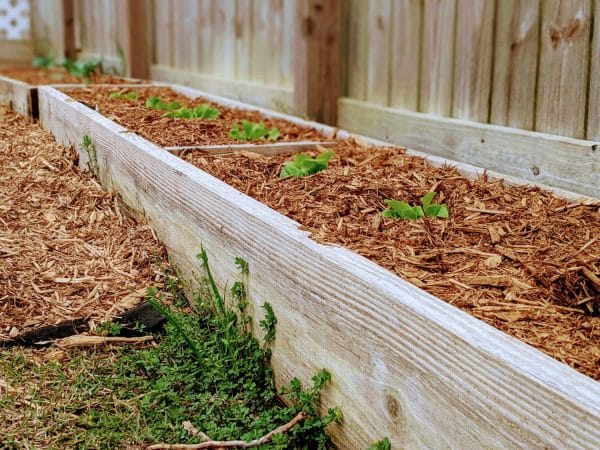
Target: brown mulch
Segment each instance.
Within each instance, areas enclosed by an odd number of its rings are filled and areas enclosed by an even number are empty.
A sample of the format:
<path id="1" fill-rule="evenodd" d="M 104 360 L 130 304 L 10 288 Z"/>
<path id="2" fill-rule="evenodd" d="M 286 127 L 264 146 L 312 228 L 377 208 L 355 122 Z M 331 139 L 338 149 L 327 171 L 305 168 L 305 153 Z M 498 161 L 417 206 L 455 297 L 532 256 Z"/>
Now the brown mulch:
<path id="1" fill-rule="evenodd" d="M 135 88 L 139 95 L 138 100 L 110 99 L 108 95 L 120 89 L 105 87 L 94 87 L 67 91 L 68 95 L 96 109 L 105 116 L 154 143 L 164 147 L 234 144 L 246 143 L 228 137 L 232 127 L 241 120 L 264 123 L 267 128 L 277 127 L 281 133 L 280 141 L 321 141 L 325 138 L 314 129 L 304 128 L 281 119 L 270 119 L 256 111 L 247 111 L 223 106 L 202 98 L 192 100 L 168 88 L 163 87 Z M 152 96 L 157 96 L 166 101 L 179 101 L 183 106 L 194 107 L 206 102 L 219 110 L 221 116 L 212 120 L 169 118 L 162 117 L 165 112 L 153 110 L 145 106 L 146 100 Z M 133 89 L 127 89 L 122 92 L 128 92 Z M 254 144 L 262 141 L 253 141 Z"/>
<path id="2" fill-rule="evenodd" d="M 470 181 L 452 167 L 437 168 L 416 157 L 407 156 L 402 149 L 362 148 L 364 144 L 346 141 L 339 144 L 329 170 L 304 179 L 278 179 L 282 164 L 291 158 L 285 156 L 267 157 L 248 152 L 219 156 L 188 153 L 184 159 L 300 223 L 319 242 L 341 244 L 372 260 L 432 294 L 537 348 L 595 379 L 600 379 L 600 208 L 600 202 L 590 205 L 568 201 L 536 188 L 511 186 L 483 177 Z M 429 191 L 437 191 L 436 203 L 447 203 L 451 212 L 451 219 L 394 220 L 381 218 L 385 199 L 405 200 L 412 204 L 420 204 L 420 198 Z"/>
<path id="3" fill-rule="evenodd" d="M 74 166 L 75 151 L 55 144 L 54 139 L 38 125 L 30 123 L 0 106 L 0 341 L 35 327 L 54 324 L 69 319 L 88 317 L 101 321 L 111 314 L 115 315 L 141 301 L 146 287 L 162 284 L 165 253 L 148 226 L 137 221 L 121 207 L 114 196 L 103 191 L 95 181 Z"/>
<path id="4" fill-rule="evenodd" d="M 33 85 L 70 84 L 81 84 L 85 82 L 81 79 L 70 74 L 65 70 L 61 68 L 54 68 L 48 69 L 28 67 L 9 67 L 5 68 L 0 68 L 0 75 L 11 78 Z M 131 80 L 108 74 L 92 73 L 90 82 L 96 84 L 136 84 L 141 82 L 137 80 Z"/>

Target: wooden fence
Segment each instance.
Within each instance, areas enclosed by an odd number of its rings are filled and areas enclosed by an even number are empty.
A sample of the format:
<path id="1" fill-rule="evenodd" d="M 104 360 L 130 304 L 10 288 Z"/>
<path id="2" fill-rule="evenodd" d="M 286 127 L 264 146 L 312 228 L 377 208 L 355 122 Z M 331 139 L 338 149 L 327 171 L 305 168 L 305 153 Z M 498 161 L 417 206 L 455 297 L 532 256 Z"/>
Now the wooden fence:
<path id="1" fill-rule="evenodd" d="M 33 56 L 32 47 L 31 22 L 30 5 L 29 0 L 0 0 L 0 64 L 7 63 L 16 63 L 29 62 Z"/>
<path id="2" fill-rule="evenodd" d="M 101 56 L 108 66 L 135 76 L 179 83 L 244 101 L 302 115 L 453 160 L 463 161 L 523 178 L 588 194 L 600 191 L 600 157 L 597 150 L 600 139 L 600 19 L 600 1 L 586 0 L 31 0 L 36 4 L 60 3 L 67 23 L 74 24 L 72 52 L 77 48 L 83 57 Z M 574 161 L 573 167 L 588 167 L 586 174 L 578 174 L 561 162 L 568 156 Z M 54 16 L 41 31 L 53 38 L 52 24 L 61 24 Z M 62 31 L 65 41 L 70 34 Z"/>

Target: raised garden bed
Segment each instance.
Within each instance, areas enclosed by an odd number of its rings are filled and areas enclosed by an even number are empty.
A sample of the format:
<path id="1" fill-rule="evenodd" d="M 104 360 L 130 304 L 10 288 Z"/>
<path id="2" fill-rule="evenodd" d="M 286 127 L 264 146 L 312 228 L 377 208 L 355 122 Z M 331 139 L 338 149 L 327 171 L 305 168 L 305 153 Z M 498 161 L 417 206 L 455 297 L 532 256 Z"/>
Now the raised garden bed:
<path id="1" fill-rule="evenodd" d="M 600 391 L 598 383 L 438 299 L 346 248 L 319 245 L 298 228 L 298 224 L 172 155 L 51 88 L 40 89 L 41 121 L 63 144 L 78 145 L 85 133 L 95 142 L 101 183 L 119 193 L 130 206 L 144 212 L 180 267 L 192 272 L 197 251 L 202 243 L 214 257 L 215 276 L 222 285 L 233 278 L 229 263 L 233 257 L 242 255 L 252 266 L 251 304 L 256 308 L 263 295 L 269 295 L 279 320 L 279 339 L 273 349 L 273 363 L 281 384 L 295 374 L 307 380 L 315 367 L 329 367 L 336 383 L 324 403 L 341 405 L 346 423 L 334 433 L 335 442 L 342 448 L 362 448 L 378 437 L 387 434 L 398 448 L 543 446 L 576 448 L 600 445 L 598 428 Z M 399 233 L 411 245 L 421 246 L 444 230 L 482 254 L 467 254 L 477 266 L 493 257 L 491 225 L 515 257 L 539 257 L 528 249 L 523 252 L 509 246 L 512 235 L 504 226 L 522 237 L 536 230 L 515 226 L 528 212 L 522 211 L 513 218 L 497 212 L 525 198 L 525 207 L 541 218 L 565 211 L 575 214 L 578 226 L 598 211 L 528 189 L 503 190 L 499 182 L 469 181 L 448 169 L 394 179 L 395 183 L 366 193 L 358 167 L 378 164 L 373 158 L 370 163 L 357 145 L 347 150 L 337 149 L 343 160 L 330 172 L 336 177 L 352 174 L 359 183 L 349 181 L 342 200 L 331 197 L 339 179 L 323 174 L 311 178 L 323 182 L 319 191 L 309 192 L 307 180 L 293 182 L 306 191 L 285 203 L 291 185 L 265 183 L 264 174 L 276 172 L 282 161 L 276 159 L 265 162 L 243 156 L 205 158 L 219 168 L 229 167 L 240 180 L 239 188 L 265 200 L 267 196 L 311 227 L 311 213 L 325 216 L 326 230 L 311 230 L 317 239 L 344 244 L 371 257 L 387 231 Z M 428 232 L 419 232 L 417 222 L 372 222 L 371 246 L 344 241 L 357 211 L 366 217 L 382 206 L 379 191 L 414 202 L 424 189 L 440 188 L 458 219 L 457 226 L 433 222 Z M 455 271 L 465 258 L 465 252 L 453 252 L 445 259 L 435 255 L 438 248 L 446 249 L 444 242 L 432 246 L 429 256 L 423 251 L 384 264 L 404 275 L 405 266 L 413 269 L 415 279 L 424 285 L 433 280 L 435 292 L 454 292 L 458 287 L 433 266 L 447 264 Z M 471 275 L 487 278 L 465 280 L 459 268 L 454 281 L 467 286 L 456 298 L 475 295 L 479 305 L 500 287 L 520 298 L 526 290 L 519 278 L 525 269 L 514 266 L 508 252 L 501 255 L 502 286 L 490 286 L 488 273 Z M 395 162 L 412 169 L 424 162 L 404 155 L 398 150 L 386 151 L 384 158 L 402 159 Z M 543 304 L 534 310 L 541 314 L 545 308 L 563 308 L 576 318 L 584 316 L 573 306 Z M 594 245 L 591 234 L 578 250 L 582 252 Z M 532 304 L 515 312 L 529 314 Z M 320 206 L 305 199 L 324 199 Z M 374 202 L 363 207 L 360 198 Z M 503 299 L 507 303 L 516 303 L 516 297 Z M 552 202 L 550 210 L 539 203 Z M 253 170 L 254 180 L 246 180 Z M 434 272 L 428 279 L 423 272 Z M 487 288 L 469 288 L 483 284 Z"/>
<path id="2" fill-rule="evenodd" d="M 48 69 L 23 67 L 9 68 L 0 68 L 0 104 L 11 106 L 14 111 L 23 116 L 34 119 L 38 117 L 37 86 L 44 85 L 83 84 L 83 79 L 72 75 L 63 69 L 55 68 Z M 95 84 L 137 84 L 141 81 L 106 74 L 92 73 L 89 82 Z"/>
<path id="3" fill-rule="evenodd" d="M 137 87 L 121 88 L 105 86 L 101 87 L 85 88 L 70 87 L 61 89 L 71 97 L 89 106 L 135 133 L 175 154 L 188 153 L 196 151 L 206 153 L 222 153 L 237 150 L 250 150 L 268 154 L 282 154 L 314 149 L 316 145 L 330 146 L 332 135 L 325 136 L 314 128 L 299 125 L 284 119 L 264 114 L 246 105 L 225 105 L 204 97 L 199 97 L 185 88 L 176 90 L 166 86 Z M 191 109 L 207 104 L 218 112 L 218 116 L 210 119 L 191 119 L 166 117 L 170 111 L 148 107 L 147 103 L 150 98 L 160 99 L 165 106 L 174 105 Z M 243 120 L 256 124 L 263 123 L 265 130 L 278 130 L 277 139 L 261 138 L 249 140 L 231 137 L 230 132 L 235 125 L 241 128 Z M 128 98 L 130 94 L 135 98 Z"/>

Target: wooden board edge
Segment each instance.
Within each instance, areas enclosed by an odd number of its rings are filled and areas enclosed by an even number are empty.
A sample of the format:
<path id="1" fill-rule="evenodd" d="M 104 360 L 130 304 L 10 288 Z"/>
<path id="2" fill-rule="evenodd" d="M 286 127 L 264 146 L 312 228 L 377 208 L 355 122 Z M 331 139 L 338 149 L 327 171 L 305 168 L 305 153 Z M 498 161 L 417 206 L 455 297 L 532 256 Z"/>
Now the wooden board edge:
<path id="1" fill-rule="evenodd" d="M 339 126 L 356 132 L 387 141 L 432 155 L 477 166 L 535 183 L 576 193 L 600 200 L 600 143 L 493 125 L 488 125 L 383 107 L 343 97 L 339 102 Z"/>
<path id="2" fill-rule="evenodd" d="M 8 77 L 0 76 L 0 104 L 9 105 L 13 111 L 31 120 L 34 118 L 34 108 L 37 104 L 37 99 L 35 87 L 17 80 Z"/>
<path id="3" fill-rule="evenodd" d="M 244 195 L 222 182 L 134 135 L 121 133 L 122 129 L 93 111 L 75 103 L 66 103 L 63 95 L 45 87 L 40 89 L 41 123 L 59 136 L 67 126 L 75 136 L 88 131 L 106 156 L 104 160 L 116 170 L 129 170 L 127 181 L 110 180 L 117 191 L 134 188 L 137 201 L 146 205 L 145 213 L 158 217 L 147 208 L 157 208 L 183 221 L 197 223 L 193 232 L 228 244 L 220 249 L 229 256 L 248 256 L 251 267 L 263 267 L 287 245 L 296 250 L 293 266 L 277 257 L 282 266 L 263 276 L 253 272 L 258 279 L 255 288 L 284 280 L 285 299 L 277 298 L 276 311 L 288 301 L 288 313 L 297 318 L 309 335 L 288 330 L 281 339 L 294 347 L 308 361 L 296 361 L 297 366 L 286 371 L 277 359 L 282 350 L 275 346 L 273 357 L 277 373 L 307 375 L 306 365 L 313 369 L 324 362 L 323 355 L 334 358 L 336 365 L 348 371 L 334 371 L 334 384 L 324 400 L 330 407 L 334 402 L 348 409 L 347 426 L 370 423 L 375 429 L 334 430 L 338 444 L 345 448 L 356 448 L 370 439 L 388 435 L 402 448 L 469 443 L 514 445 L 518 444 L 583 447 L 600 441 L 600 434 L 595 426 L 600 418 L 600 385 L 551 358 L 416 288 L 371 262 L 347 250 L 315 243 L 297 228 L 297 224 Z M 380 319 L 379 328 L 366 327 L 358 347 L 346 348 L 336 339 L 340 334 L 353 343 L 357 337 L 353 334 L 373 318 Z M 414 358 L 417 365 L 403 378 L 389 379 L 392 361 L 407 363 Z M 315 270 L 328 270 L 330 281 L 316 290 L 305 289 Z M 320 353 L 314 346 L 312 334 L 323 327 L 322 321 L 326 321 L 328 333 Z M 426 432 L 413 429 L 415 418 L 430 420 Z M 364 355 L 356 367 L 344 363 L 344 358 L 356 354 Z M 421 365 L 442 358 L 446 365 L 428 369 Z M 208 201 L 223 214 L 216 218 L 205 210 Z M 337 287 L 339 278 L 354 288 L 340 293 Z M 215 269 L 222 286 L 226 281 L 226 269 Z M 482 429 L 469 429 L 476 416 L 480 416 Z M 368 401 L 373 417 L 365 418 L 370 413 L 357 411 Z M 401 334 L 393 333 L 392 324 L 408 327 Z M 448 392 L 452 392 L 453 404 L 442 404 Z M 364 324 L 350 320 L 356 310 Z M 330 354 L 326 347 L 335 343 L 338 351 Z M 371 341 L 383 340 L 387 346 L 373 346 Z M 248 221 L 233 227 L 240 216 Z M 188 252 L 187 264 L 197 264 Z M 288 270 L 296 270 L 294 277 L 285 277 Z M 485 403 L 485 408 L 473 408 L 480 401 Z M 161 183 L 156 184 L 153 175 L 160 175 Z M 264 300 L 259 289 L 252 294 Z M 272 240 L 280 245 L 263 247 Z M 439 397 L 420 395 L 432 391 Z M 190 245 L 184 238 L 179 245 Z M 182 255 L 183 249 L 171 249 Z M 312 350 L 301 350 L 307 344 Z"/>
<path id="4" fill-rule="evenodd" d="M 292 111 L 293 97 L 292 89 L 236 80 L 229 80 L 204 74 L 182 71 L 163 66 L 153 65 L 151 68 L 151 79 L 156 80 L 183 85 L 186 85 L 234 98 L 244 102 L 265 106 L 281 111 Z"/>
<path id="5" fill-rule="evenodd" d="M 267 156 L 282 155 L 316 150 L 318 146 L 325 148 L 329 148 L 335 146 L 337 142 L 329 141 L 289 141 L 269 144 L 265 143 L 261 144 L 232 144 L 176 147 L 164 147 L 164 149 L 175 155 L 179 156 L 191 152 L 204 152 L 216 155 L 223 154 L 228 154 L 243 151 L 255 153 Z"/>

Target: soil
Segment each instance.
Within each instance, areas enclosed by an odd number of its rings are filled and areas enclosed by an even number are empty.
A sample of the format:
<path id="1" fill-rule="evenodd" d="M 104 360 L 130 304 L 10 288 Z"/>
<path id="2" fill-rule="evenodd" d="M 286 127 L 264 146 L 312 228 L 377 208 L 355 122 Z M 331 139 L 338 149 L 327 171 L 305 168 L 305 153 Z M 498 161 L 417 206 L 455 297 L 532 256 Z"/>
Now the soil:
<path id="1" fill-rule="evenodd" d="M 33 85 L 71 84 L 84 84 L 84 80 L 69 74 L 66 70 L 59 68 L 45 69 L 29 67 L 17 67 L 9 68 L 0 68 L 0 75 L 11 78 Z M 136 84 L 142 82 L 137 80 L 131 80 L 112 75 L 106 74 L 92 73 L 90 82 L 96 84 Z"/>
<path id="2" fill-rule="evenodd" d="M 234 125 L 242 120 L 264 123 L 267 128 L 277 127 L 281 133 L 280 141 L 321 141 L 325 138 L 314 129 L 304 128 L 284 120 L 268 118 L 256 111 L 247 111 L 222 106 L 204 98 L 190 99 L 168 88 L 162 87 L 136 88 L 135 91 L 139 93 L 138 99 L 134 100 L 108 98 L 110 94 L 117 91 L 129 92 L 134 89 L 121 89 L 109 87 L 92 87 L 94 88 L 69 89 L 67 94 L 97 110 L 105 116 L 154 143 L 164 147 L 233 144 L 247 143 L 229 137 L 229 132 Z M 163 117 L 164 111 L 153 110 L 145 106 L 146 100 L 152 96 L 157 96 L 166 101 L 177 101 L 192 108 L 206 102 L 220 111 L 220 116 L 213 120 L 170 118 Z M 251 141 L 256 144 L 267 141 Z"/>
<path id="3" fill-rule="evenodd" d="M 158 243 L 149 227 L 139 222 L 122 208 L 117 198 L 103 191 L 94 179 L 83 173 L 74 165 L 75 151 L 55 143 L 54 139 L 38 125 L 30 123 L 0 106 L 0 340 L 5 340 L 43 325 L 51 325 L 70 320 L 84 318 L 100 323 L 141 302 L 149 285 L 161 286 L 166 258 L 164 248 Z"/>
<path id="4" fill-rule="evenodd" d="M 358 141 L 339 142 L 328 170 L 307 178 L 278 178 L 283 163 L 291 158 L 283 156 L 268 157 L 248 152 L 217 156 L 189 152 L 184 159 L 300 223 L 318 242 L 342 245 L 372 260 L 432 294 L 537 348 L 594 379 L 600 379 L 600 203 L 569 202 L 537 188 L 505 185 L 501 180 L 490 180 L 483 176 L 476 180 L 469 180 L 452 167 L 436 168 L 420 158 L 408 156 L 399 148 L 371 148 Z M 450 209 L 451 219 L 394 220 L 381 218 L 385 199 L 396 199 L 419 205 L 422 196 L 429 191 L 438 192 L 434 203 L 446 203 Z"/>

